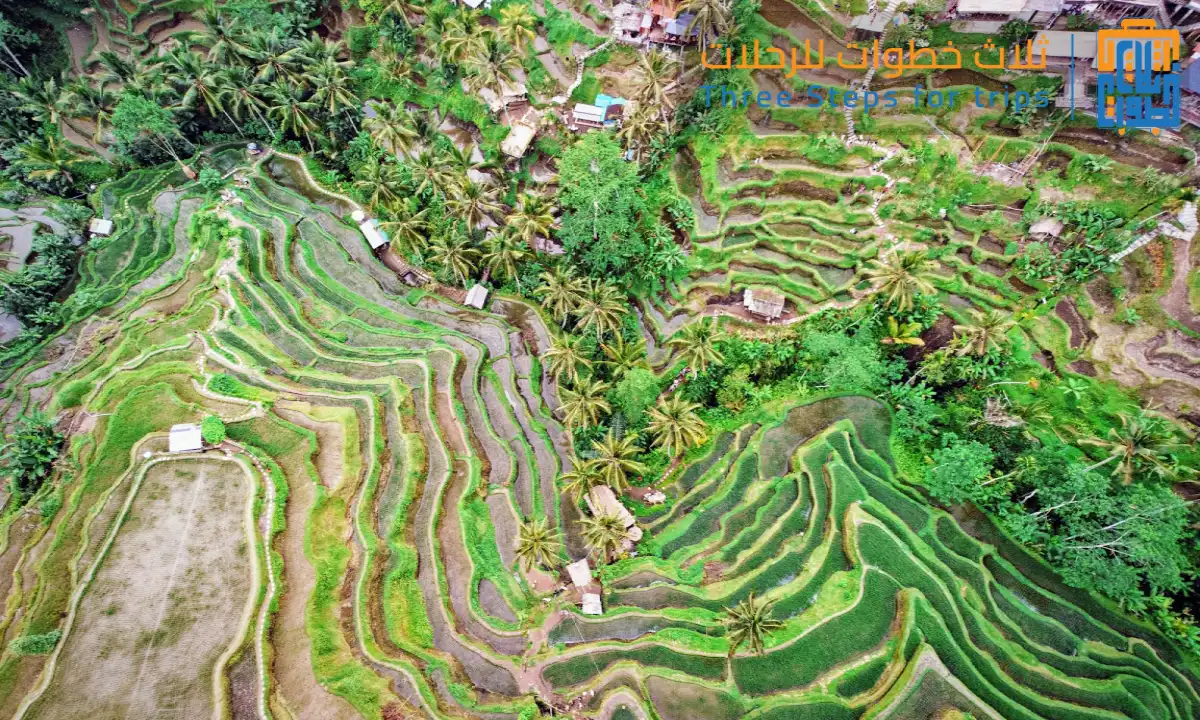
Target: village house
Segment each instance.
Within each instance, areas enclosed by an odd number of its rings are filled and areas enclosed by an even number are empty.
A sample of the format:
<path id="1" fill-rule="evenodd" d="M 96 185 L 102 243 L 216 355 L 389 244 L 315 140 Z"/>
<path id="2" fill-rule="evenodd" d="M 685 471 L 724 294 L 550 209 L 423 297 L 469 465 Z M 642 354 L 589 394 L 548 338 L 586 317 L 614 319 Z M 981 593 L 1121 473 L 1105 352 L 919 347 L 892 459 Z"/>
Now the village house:
<path id="1" fill-rule="evenodd" d="M 91 219 L 88 229 L 91 234 L 95 236 L 105 237 L 110 236 L 113 228 L 113 221 L 110 219 L 96 217 Z"/>
<path id="2" fill-rule="evenodd" d="M 641 47 L 651 46 L 682 48 L 698 42 L 699 28 L 691 26 L 696 17 L 694 13 L 680 13 L 677 3 L 667 0 L 655 0 L 647 6 L 622 1 L 614 5 L 611 16 L 615 27 L 614 37 L 621 42 Z"/>
<path id="3" fill-rule="evenodd" d="M 642 538 L 642 531 L 636 524 L 636 520 L 632 514 L 617 498 L 613 490 L 607 486 L 598 486 L 591 489 L 586 497 L 588 506 L 593 515 L 615 515 L 620 518 L 622 523 L 626 530 L 626 549 L 631 549 L 633 544 Z"/>
<path id="4" fill-rule="evenodd" d="M 488 296 L 488 289 L 479 284 L 475 284 L 468 292 L 465 299 L 464 304 L 477 309 L 483 309 Z"/>
<path id="5" fill-rule="evenodd" d="M 1044 47 L 1046 56 L 1046 70 L 1066 74 L 1074 58 L 1075 76 L 1077 80 L 1090 76 L 1098 53 L 1097 32 L 1074 31 L 1042 30 L 1032 40 L 1036 55 Z"/>
<path id="6" fill-rule="evenodd" d="M 568 117 L 568 126 L 575 131 L 597 129 L 619 126 L 632 104 L 628 100 L 600 93 L 592 104 L 576 103 Z"/>
<path id="7" fill-rule="evenodd" d="M 881 37 L 886 31 L 889 24 L 902 25 L 908 21 L 908 16 L 904 13 L 897 13 L 889 18 L 884 12 L 877 12 L 855 16 L 852 20 L 851 26 L 854 31 L 853 36 L 855 40 L 870 40 Z"/>
<path id="8" fill-rule="evenodd" d="M 761 317 L 769 321 L 777 319 L 781 316 L 786 302 L 784 297 L 780 294 L 772 291 L 761 289 L 746 288 L 744 292 L 743 305 L 751 314 Z"/>
<path id="9" fill-rule="evenodd" d="M 367 218 L 365 213 L 360 210 L 356 210 L 351 215 L 352 220 L 357 224 L 361 232 L 373 251 L 375 251 L 388 244 L 389 240 L 386 234 L 379 227 L 378 219 L 372 218 Z"/>
<path id="10" fill-rule="evenodd" d="M 521 122 L 511 126 L 510 131 L 501 144 L 501 151 L 510 158 L 519 159 L 524 156 L 536 135 L 537 130 L 534 126 Z"/>
<path id="11" fill-rule="evenodd" d="M 1065 0 L 960 0 L 952 3 L 949 11 L 955 19 L 971 22 L 993 22 L 1001 24 L 1013 20 L 1024 20 L 1038 27 L 1049 28 L 1064 11 Z M 979 28 L 973 27 L 966 32 L 986 32 Z"/>

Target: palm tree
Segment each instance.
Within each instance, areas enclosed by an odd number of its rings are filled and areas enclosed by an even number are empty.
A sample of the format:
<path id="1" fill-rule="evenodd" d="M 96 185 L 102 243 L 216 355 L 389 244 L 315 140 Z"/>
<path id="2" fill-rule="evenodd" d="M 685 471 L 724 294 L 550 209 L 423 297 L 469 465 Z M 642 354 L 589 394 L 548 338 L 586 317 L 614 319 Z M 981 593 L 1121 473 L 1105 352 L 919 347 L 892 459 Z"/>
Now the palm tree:
<path id="1" fill-rule="evenodd" d="M 605 562 L 609 562 L 627 537 L 627 533 L 623 522 L 617 514 L 600 514 L 592 517 L 586 517 L 578 521 L 582 536 L 589 547 L 601 552 Z"/>
<path id="2" fill-rule="evenodd" d="M 310 34 L 309 38 L 301 42 L 296 49 L 299 55 L 308 66 L 333 63 L 343 70 L 349 70 L 355 64 L 350 60 L 339 60 L 346 48 L 341 40 L 332 40 L 319 36 L 315 31 Z"/>
<path id="3" fill-rule="evenodd" d="M 534 29 L 537 23 L 537 18 L 529 10 L 527 4 L 507 4 L 501 9 L 498 29 L 499 37 L 517 52 L 523 54 L 527 45 L 533 42 L 536 36 Z"/>
<path id="4" fill-rule="evenodd" d="M 602 344 L 601 347 L 607 359 L 602 363 L 611 369 L 611 373 L 614 380 L 619 380 L 631 370 L 638 368 L 649 369 L 650 365 L 646 357 L 645 340 L 639 337 L 636 341 L 627 343 L 622 335 L 616 334 L 614 342 Z"/>
<path id="5" fill-rule="evenodd" d="M 28 178 L 50 182 L 61 179 L 69 184 L 74 182 L 72 170 L 87 159 L 76 147 L 67 143 L 61 143 L 52 135 L 46 134 L 40 142 L 28 142 L 18 148 L 19 156 L 14 163 L 22 169 Z"/>
<path id="6" fill-rule="evenodd" d="M 631 115 L 625 118 L 617 132 L 618 137 L 625 142 L 627 148 L 636 150 L 636 154 L 640 158 L 642 148 L 650 144 L 653 137 L 661 130 L 663 126 L 659 119 L 657 109 L 639 104 Z"/>
<path id="7" fill-rule="evenodd" d="M 468 277 L 474 273 L 479 252 L 468 244 L 466 238 L 457 234 L 448 237 L 442 236 L 435 239 L 431 245 L 431 260 L 449 269 L 462 282 L 465 287 Z"/>
<path id="8" fill-rule="evenodd" d="M 243 53 L 253 66 L 257 68 L 254 78 L 255 82 L 298 84 L 304 61 L 297 48 L 289 46 L 287 38 L 279 28 L 274 28 L 268 32 L 253 32 L 248 35 Z"/>
<path id="9" fill-rule="evenodd" d="M 593 441 L 592 446 L 595 453 L 594 463 L 606 483 L 618 494 L 623 493 L 628 486 L 629 474 L 640 474 L 645 472 L 645 465 L 633 459 L 641 451 L 636 445 L 636 435 L 629 434 L 618 440 L 613 431 L 609 430 L 604 439 Z"/>
<path id="10" fill-rule="evenodd" d="M 43 125 L 58 125 L 64 94 L 61 84 L 54 78 L 39 80 L 31 76 L 26 76 L 10 87 L 9 91 L 20 103 L 20 108 L 32 114 L 36 122 Z"/>
<path id="11" fill-rule="evenodd" d="M 478 11 L 458 12 L 447 20 L 435 47 L 441 61 L 456 64 L 462 63 L 465 59 L 478 52 L 483 45 L 485 35 L 490 33 L 480 24 Z"/>
<path id="12" fill-rule="evenodd" d="M 471 50 L 463 60 L 463 66 L 467 76 L 467 88 L 475 93 L 484 88 L 488 88 L 495 92 L 498 97 L 503 95 L 504 84 L 513 82 L 522 65 L 519 56 L 493 33 L 486 33 L 481 44 Z"/>
<path id="13" fill-rule="evenodd" d="M 400 200 L 401 184 L 400 168 L 393 162 L 382 162 L 372 157 L 360 169 L 359 179 L 354 182 L 355 187 L 361 191 L 372 209 L 393 204 Z"/>
<path id="14" fill-rule="evenodd" d="M 255 82 L 249 68 L 241 65 L 233 65 L 222 69 L 217 78 L 217 90 L 219 99 L 238 120 L 242 120 L 247 116 L 251 116 L 258 120 L 275 138 L 277 132 L 264 113 L 268 110 L 269 86 Z"/>
<path id="15" fill-rule="evenodd" d="M 730 6 L 727 0 L 685 0 L 681 6 L 681 12 L 689 12 L 695 15 L 685 30 L 690 33 L 697 29 L 699 33 L 698 41 L 701 48 L 708 47 L 709 42 L 728 31 L 732 24 L 732 14 Z"/>
<path id="16" fill-rule="evenodd" d="M 894 316 L 888 316 L 887 321 L 887 334 L 879 341 L 884 344 L 895 345 L 924 346 L 924 342 L 919 336 L 921 329 L 920 323 L 899 323 Z"/>
<path id="17" fill-rule="evenodd" d="M 653 50 L 639 55 L 639 63 L 636 69 L 635 87 L 636 87 L 635 99 L 645 106 L 658 108 L 660 116 L 665 116 L 674 103 L 669 96 L 667 90 L 676 69 L 674 60 L 658 50 Z"/>
<path id="18" fill-rule="evenodd" d="M 696 412 L 700 406 L 687 401 L 677 394 L 658 401 L 657 405 L 649 410 L 650 420 L 646 429 L 654 439 L 654 445 L 662 448 L 667 455 L 674 458 L 691 447 L 702 443 L 706 434 L 706 425 Z"/>
<path id="19" fill-rule="evenodd" d="M 553 207 L 550 202 L 536 195 L 525 193 L 520 198 L 519 209 L 509 214 L 505 221 L 534 252 L 540 252 L 541 248 L 538 240 L 549 236 L 554 223 L 552 212 Z M 524 5 L 510 5 L 509 7 L 518 7 L 524 9 Z"/>
<path id="20" fill-rule="evenodd" d="M 411 116 L 402 108 L 390 103 L 372 104 L 376 115 L 365 122 L 365 126 L 376 143 L 396 156 L 397 160 L 411 151 L 417 135 L 411 128 Z"/>
<path id="21" fill-rule="evenodd" d="M 518 292 L 521 292 L 520 281 L 517 265 L 531 257 L 529 251 L 508 232 L 500 232 L 493 235 L 484 242 L 484 251 L 482 258 L 489 271 L 515 282 Z"/>
<path id="22" fill-rule="evenodd" d="M 72 84 L 68 90 L 63 109 L 64 114 L 74 118 L 91 120 L 96 126 L 91 140 L 98 145 L 102 141 L 105 127 L 111 122 L 112 113 L 119 98 L 103 84 L 95 86 L 83 79 Z"/>
<path id="23" fill-rule="evenodd" d="M 561 377 L 565 374 L 568 380 L 573 384 L 578 385 L 580 378 L 579 372 L 581 368 L 590 368 L 592 364 L 581 348 L 582 338 L 570 335 L 563 335 L 552 340 L 552 347 L 544 353 L 549 370 L 557 382 L 561 382 Z"/>
<path id="24" fill-rule="evenodd" d="M 380 77 L 389 80 L 397 81 L 409 78 L 412 73 L 412 67 L 408 61 L 397 49 L 394 42 L 384 34 L 371 52 L 370 57 L 377 65 Z"/>
<path id="25" fill-rule="evenodd" d="M 548 519 L 544 517 L 519 524 L 518 535 L 516 550 L 516 556 L 526 570 L 537 564 L 553 569 L 559 564 L 558 557 L 562 546 L 559 534 L 549 526 Z"/>
<path id="26" fill-rule="evenodd" d="M 593 488 L 604 484 L 604 478 L 595 462 L 590 460 L 581 462 L 578 458 L 573 458 L 573 469 L 560 475 L 559 480 L 563 483 L 562 490 L 564 494 L 581 497 L 587 493 Z"/>
<path id="27" fill-rule="evenodd" d="M 447 196 L 457 188 L 459 180 L 457 176 L 447 165 L 444 161 L 431 151 L 426 150 L 420 153 L 410 164 L 413 176 L 418 183 L 414 193 L 419 195 L 426 191 Z"/>
<path id="28" fill-rule="evenodd" d="M 554 318 L 560 322 L 560 326 L 565 328 L 569 316 L 577 310 L 582 300 L 583 285 L 581 280 L 572 276 L 569 272 L 556 268 L 541 274 L 542 284 L 533 291 L 540 299 L 541 306 L 550 312 Z"/>
<path id="29" fill-rule="evenodd" d="M 584 290 L 575 312 L 579 319 L 576 324 L 576 330 L 595 328 L 598 341 L 606 331 L 616 332 L 620 327 L 626 307 L 621 298 L 621 293 L 612 284 L 590 277 L 585 283 Z"/>
<path id="30" fill-rule="evenodd" d="M 223 114 L 240 133 L 241 128 L 225 108 L 220 90 L 223 84 L 219 76 L 216 66 L 208 63 L 197 52 L 177 50 L 168 54 L 164 61 L 168 82 L 177 92 L 181 93 L 179 103 L 183 108 L 194 109 L 198 101 L 203 102 L 210 116 L 216 118 L 219 113 Z"/>
<path id="31" fill-rule="evenodd" d="M 196 45 L 207 48 L 206 56 L 209 61 L 220 64 L 226 64 L 245 51 L 242 41 L 243 34 L 239 30 L 236 18 L 230 19 L 222 13 L 213 0 L 209 0 L 204 7 L 193 13 L 193 17 L 204 25 L 204 29 L 194 40 Z"/>
<path id="32" fill-rule="evenodd" d="M 775 601 L 758 601 L 753 590 L 746 599 L 731 608 L 725 608 L 725 617 L 723 623 L 727 629 L 727 636 L 730 644 L 727 660 L 731 661 L 740 646 L 745 643 L 749 644 L 752 651 L 761 655 L 765 652 L 764 639 L 767 634 L 783 627 L 785 623 L 769 616 Z"/>
<path id="33" fill-rule="evenodd" d="M 709 323 L 702 320 L 686 326 L 667 343 L 671 346 L 677 348 L 680 357 L 692 370 L 694 376 L 703 371 L 712 363 L 721 363 L 725 358 L 715 343 L 719 338 L 719 329 L 714 318 L 710 318 Z"/>
<path id="34" fill-rule="evenodd" d="M 611 412 L 611 407 L 604 395 L 610 387 L 607 383 L 588 378 L 580 378 L 573 388 L 564 388 L 560 389 L 561 406 L 566 424 L 571 427 L 581 424 L 586 427 L 597 423 L 601 414 Z"/>
<path id="35" fill-rule="evenodd" d="M 986 355 L 990 350 L 1001 350 L 1004 346 L 1007 334 L 1017 324 L 1014 318 L 994 309 L 990 309 L 985 312 L 972 310 L 972 323 L 954 325 L 954 331 L 959 334 L 961 345 L 957 351 L 958 355 L 972 354 L 978 356 Z"/>
<path id="36" fill-rule="evenodd" d="M 99 52 L 97 56 L 101 69 L 99 79 L 102 84 L 114 84 L 127 85 L 138 73 L 139 69 L 136 61 L 131 61 L 111 50 L 104 50 Z"/>
<path id="37" fill-rule="evenodd" d="M 469 231 L 478 229 L 485 219 L 490 219 L 491 215 L 502 211 L 502 205 L 497 201 L 498 189 L 492 185 L 468 180 L 461 185 L 458 193 L 447 202 L 448 208 L 458 217 L 464 220 Z"/>
<path id="38" fill-rule="evenodd" d="M 316 129 L 317 125 L 311 114 L 317 109 L 315 104 L 306 100 L 301 90 L 284 84 L 275 84 L 271 91 L 271 106 L 268 111 L 268 117 L 276 118 L 282 130 L 304 138 L 308 143 L 311 152 L 314 148 L 310 133 Z"/>
<path id="39" fill-rule="evenodd" d="M 1123 414 L 1119 416 L 1121 428 L 1110 428 L 1107 437 L 1087 439 L 1082 442 L 1104 449 L 1110 455 L 1107 459 L 1089 466 L 1087 470 L 1096 469 L 1114 460 L 1118 461 L 1111 472 L 1121 475 L 1123 483 L 1127 485 L 1132 483 L 1135 471 L 1144 470 L 1165 478 L 1171 475 L 1171 469 L 1167 462 L 1168 454 L 1178 446 L 1168 438 L 1161 421 L 1157 418 L 1141 414 L 1134 416 Z"/>
<path id="40" fill-rule="evenodd" d="M 394 203 L 389 208 L 393 219 L 381 223 L 380 228 L 389 233 L 392 247 L 403 256 L 422 248 L 426 240 L 425 232 L 429 225 L 425 220 L 427 209 L 417 210 L 417 204 L 414 198 L 406 197 Z"/>
<path id="41" fill-rule="evenodd" d="M 354 116 L 359 112 L 360 101 L 352 88 L 352 82 L 343 68 L 335 60 L 325 59 L 311 71 L 309 76 L 313 89 L 312 101 L 322 106 L 330 117 L 341 115 L 348 117 L 357 132 L 357 121 Z"/>
<path id="42" fill-rule="evenodd" d="M 879 261 L 875 261 L 874 266 L 866 271 L 874 286 L 874 293 L 885 295 L 885 304 L 901 312 L 907 312 L 913 308 L 914 298 L 917 294 L 932 294 L 934 289 L 929 279 L 929 259 L 925 253 L 917 251 L 898 251 Z"/>

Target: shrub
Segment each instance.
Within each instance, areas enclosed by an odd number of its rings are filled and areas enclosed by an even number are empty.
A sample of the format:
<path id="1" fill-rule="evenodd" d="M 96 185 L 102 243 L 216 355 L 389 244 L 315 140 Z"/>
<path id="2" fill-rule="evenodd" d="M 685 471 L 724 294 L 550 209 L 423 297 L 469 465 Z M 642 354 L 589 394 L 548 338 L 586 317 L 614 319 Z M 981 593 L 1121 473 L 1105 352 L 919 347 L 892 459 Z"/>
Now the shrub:
<path id="1" fill-rule="evenodd" d="M 199 184 L 208 192 L 213 192 L 218 190 L 224 185 L 224 180 L 220 171 L 213 168 L 204 168 L 199 172 L 198 179 Z"/>
<path id="2" fill-rule="evenodd" d="M 61 492 L 56 491 L 43 499 L 39 505 L 39 510 L 45 522 L 49 523 L 61 508 L 62 504 L 62 499 Z"/>
<path id="3" fill-rule="evenodd" d="M 72 408 L 80 405 L 84 396 L 92 390 L 92 383 L 85 380 L 76 380 L 64 386 L 58 395 L 57 399 L 58 407 L 62 409 Z"/>
<path id="4" fill-rule="evenodd" d="M 53 420 L 39 411 L 18 420 L 8 441 L 0 450 L 0 464 L 6 477 L 10 480 L 13 494 L 22 497 L 27 497 L 35 493 L 42 485 L 51 472 L 53 464 L 58 457 L 63 438 L 55 429 Z"/>
<path id="5" fill-rule="evenodd" d="M 220 444 L 226 437 L 226 428 L 222 419 L 215 415 L 209 415 L 202 420 L 201 428 L 202 436 L 205 443 L 212 445 Z"/>
<path id="6" fill-rule="evenodd" d="M 9 650 L 16 655 L 47 655 L 55 648 L 61 636 L 61 631 L 55 630 L 50 632 L 38 635 L 27 635 L 17 638 L 9 644 Z"/>

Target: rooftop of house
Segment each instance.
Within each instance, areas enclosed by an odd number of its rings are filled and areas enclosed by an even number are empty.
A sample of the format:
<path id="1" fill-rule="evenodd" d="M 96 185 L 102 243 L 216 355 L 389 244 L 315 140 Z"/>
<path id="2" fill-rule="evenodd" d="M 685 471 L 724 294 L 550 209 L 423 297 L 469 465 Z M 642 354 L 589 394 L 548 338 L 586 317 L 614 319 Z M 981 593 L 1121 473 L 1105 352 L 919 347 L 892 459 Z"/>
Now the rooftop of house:
<path id="1" fill-rule="evenodd" d="M 203 446 L 203 439 L 201 428 L 194 424 L 177 424 L 170 427 L 168 448 L 170 452 L 185 452 L 201 450 Z"/>
<path id="2" fill-rule="evenodd" d="M 106 236 L 110 235 L 113 228 L 113 220 L 102 218 L 93 218 L 89 224 L 89 232 L 95 235 Z"/>
<path id="3" fill-rule="evenodd" d="M 781 316 L 785 305 L 785 298 L 780 294 L 772 291 L 761 289 L 745 288 L 743 301 L 744 307 L 752 313 L 771 319 L 775 319 Z"/>
<path id="4" fill-rule="evenodd" d="M 604 109 L 591 104 L 577 103 L 572 110 L 572 116 L 576 121 L 580 121 L 600 124 L 604 122 L 606 113 Z"/>
<path id="5" fill-rule="evenodd" d="M 387 235 L 379 228 L 377 219 L 371 218 L 359 223 L 359 228 L 373 250 L 385 245 L 389 242 Z"/>
<path id="6" fill-rule="evenodd" d="M 536 128 L 526 124 L 518 124 L 511 127 L 510 131 L 501 144 L 501 150 L 504 154 L 517 159 L 523 157 L 536 134 Z"/>
<path id="7" fill-rule="evenodd" d="M 476 283 L 467 293 L 465 301 L 466 305 L 480 309 L 484 308 L 488 294 L 487 288 Z"/>
<path id="8" fill-rule="evenodd" d="M 1045 217 L 1038 220 L 1031 225 L 1030 230 L 1030 235 L 1048 235 L 1056 237 L 1061 233 L 1064 227 L 1064 223 L 1058 219 L 1050 217 Z"/>
<path id="9" fill-rule="evenodd" d="M 582 596 L 581 607 L 582 613 L 586 615 L 603 615 L 603 610 L 601 596 L 596 593 L 584 593 Z"/>
<path id="10" fill-rule="evenodd" d="M 1039 32 L 1033 41 L 1034 52 L 1036 57 L 1040 52 L 1040 48 L 1045 47 L 1046 57 L 1060 58 L 1093 59 L 1097 54 L 1097 33 L 1081 31 L 1056 31 L 1051 30 Z"/>
<path id="11" fill-rule="evenodd" d="M 957 7 L 957 13 L 1003 14 L 1016 13 L 1023 10 L 1027 0 L 959 0 Z"/>
<path id="12" fill-rule="evenodd" d="M 591 489 L 587 497 L 588 503 L 594 514 L 615 515 L 621 519 L 624 527 L 628 529 L 636 525 L 636 521 L 634 517 L 617 498 L 613 490 L 605 484 Z"/>

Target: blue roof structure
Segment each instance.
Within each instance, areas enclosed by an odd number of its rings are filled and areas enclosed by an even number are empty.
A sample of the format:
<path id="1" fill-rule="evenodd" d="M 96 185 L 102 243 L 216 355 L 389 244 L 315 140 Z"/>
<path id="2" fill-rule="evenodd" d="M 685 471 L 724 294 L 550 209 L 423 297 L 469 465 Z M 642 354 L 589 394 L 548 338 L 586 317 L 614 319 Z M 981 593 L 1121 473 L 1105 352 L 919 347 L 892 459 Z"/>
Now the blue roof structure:
<path id="1" fill-rule="evenodd" d="M 1200 94 L 1200 62 L 1193 62 L 1183 71 L 1181 79 L 1181 86 L 1182 90 L 1197 94 Z"/>
<path id="2" fill-rule="evenodd" d="M 598 94 L 593 104 L 597 107 L 602 109 L 606 109 L 611 105 L 625 105 L 628 101 L 622 98 L 610 96 L 602 93 Z"/>

